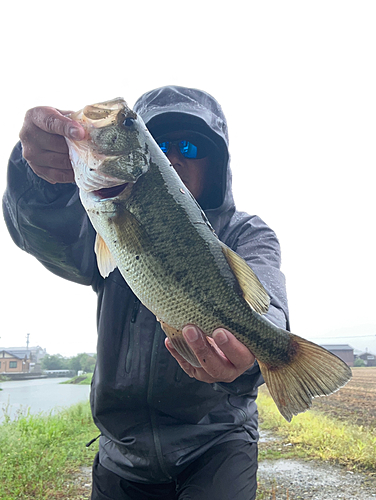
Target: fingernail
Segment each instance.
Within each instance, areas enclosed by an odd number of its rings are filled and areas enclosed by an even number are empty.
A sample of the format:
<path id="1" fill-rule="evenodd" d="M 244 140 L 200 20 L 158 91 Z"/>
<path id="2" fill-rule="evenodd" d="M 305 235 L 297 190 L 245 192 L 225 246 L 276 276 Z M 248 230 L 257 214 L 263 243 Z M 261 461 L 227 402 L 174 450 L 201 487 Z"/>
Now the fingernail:
<path id="1" fill-rule="evenodd" d="M 198 333 L 196 329 L 192 327 L 187 327 L 189 328 L 185 328 L 183 333 L 185 338 L 188 342 L 193 342 L 197 340 L 198 338 Z"/>
<path id="2" fill-rule="evenodd" d="M 83 138 L 82 130 L 76 127 L 70 127 L 69 130 L 69 134 L 70 138 L 77 140 L 79 140 Z"/>
<path id="3" fill-rule="evenodd" d="M 226 334 L 223 330 L 217 330 L 213 335 L 213 337 L 217 345 L 222 345 L 228 342 L 228 338 Z"/>

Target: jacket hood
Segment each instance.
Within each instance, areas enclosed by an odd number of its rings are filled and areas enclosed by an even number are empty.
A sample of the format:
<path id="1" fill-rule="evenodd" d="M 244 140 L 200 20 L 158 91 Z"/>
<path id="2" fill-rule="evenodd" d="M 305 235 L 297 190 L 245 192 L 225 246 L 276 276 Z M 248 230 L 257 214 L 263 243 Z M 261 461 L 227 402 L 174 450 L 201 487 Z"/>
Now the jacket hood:
<path id="1" fill-rule="evenodd" d="M 177 86 L 165 86 L 146 93 L 137 100 L 133 110 L 139 114 L 154 137 L 175 130 L 189 130 L 198 132 L 209 137 L 218 146 L 218 153 L 214 161 L 213 169 L 210 174 L 211 184 L 207 191 L 208 195 L 204 204 L 205 212 L 218 235 L 220 231 L 235 211 L 231 183 L 230 158 L 228 146 L 229 142 L 227 122 L 221 107 L 217 101 L 209 94 L 201 90 Z"/>

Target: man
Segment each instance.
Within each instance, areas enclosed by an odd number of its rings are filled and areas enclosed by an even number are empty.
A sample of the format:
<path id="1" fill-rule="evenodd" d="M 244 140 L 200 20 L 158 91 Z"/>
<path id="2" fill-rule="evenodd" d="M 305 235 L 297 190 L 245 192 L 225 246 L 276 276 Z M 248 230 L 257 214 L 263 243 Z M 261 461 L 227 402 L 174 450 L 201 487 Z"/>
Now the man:
<path id="1" fill-rule="evenodd" d="M 101 432 L 99 452 L 94 462 L 92 500 L 113 499 L 120 500 L 137 499 L 252 500 L 256 492 L 257 450 L 257 388 L 263 381 L 253 355 L 229 332 L 220 328 L 213 334 L 214 342 L 209 342 L 195 326 L 186 326 L 183 334 L 203 366 L 199 368 L 191 366 L 172 348 L 152 313 L 145 308 L 133 294 L 117 270 L 104 279 L 99 275 L 94 254 L 94 231 L 79 200 L 64 137 L 83 138 L 85 132 L 79 125 L 54 109 L 41 107 L 28 111 L 20 136 L 22 145 L 16 146 L 10 159 L 7 190 L 4 197 L 4 213 L 9 230 L 16 244 L 39 259 L 45 267 L 61 277 L 93 287 L 98 296 L 98 356 L 91 393 L 93 419 Z M 148 92 L 135 103 L 134 110 L 141 116 L 183 181 L 201 205 L 219 238 L 245 259 L 256 273 L 270 295 L 271 303 L 267 317 L 279 326 L 286 329 L 288 315 L 284 279 L 280 269 L 280 250 L 276 235 L 257 217 L 237 212 L 232 196 L 226 120 L 218 103 L 207 93 L 194 89 L 170 86 Z"/>

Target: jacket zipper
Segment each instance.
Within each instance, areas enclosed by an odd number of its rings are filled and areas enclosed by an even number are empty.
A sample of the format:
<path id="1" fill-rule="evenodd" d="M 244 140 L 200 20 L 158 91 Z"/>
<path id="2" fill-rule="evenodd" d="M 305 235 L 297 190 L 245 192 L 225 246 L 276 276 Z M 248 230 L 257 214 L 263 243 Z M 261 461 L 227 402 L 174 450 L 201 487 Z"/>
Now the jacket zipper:
<path id="1" fill-rule="evenodd" d="M 126 373 L 130 372 L 133 354 L 134 344 L 134 336 L 135 336 L 134 332 L 136 319 L 139 311 L 140 304 L 140 300 L 136 297 L 134 301 L 131 317 L 129 331 L 129 336 L 128 347 L 125 364 L 125 369 Z"/>
<path id="2" fill-rule="evenodd" d="M 167 478 L 172 481 L 173 479 L 168 472 L 164 462 L 158 427 L 157 422 L 156 413 L 152 405 L 152 397 L 155 377 L 154 376 L 156 365 L 160 336 L 162 331 L 158 322 L 156 322 L 155 334 L 154 336 L 151 357 L 151 362 L 149 379 L 147 395 L 147 402 L 149 407 L 152 431 L 154 443 L 155 448 L 157 457 L 160 468 Z"/>

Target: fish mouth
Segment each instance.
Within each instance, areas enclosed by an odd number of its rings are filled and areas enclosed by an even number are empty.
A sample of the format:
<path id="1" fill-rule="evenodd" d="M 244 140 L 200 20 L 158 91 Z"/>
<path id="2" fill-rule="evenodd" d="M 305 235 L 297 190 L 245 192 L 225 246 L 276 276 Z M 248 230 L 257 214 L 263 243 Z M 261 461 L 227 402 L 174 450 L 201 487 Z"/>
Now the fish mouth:
<path id="1" fill-rule="evenodd" d="M 115 186 L 111 186 L 113 187 L 99 189 L 92 192 L 97 198 L 101 199 L 105 199 L 114 198 L 120 195 L 123 191 L 129 184 L 130 183 L 125 183 Z"/>

